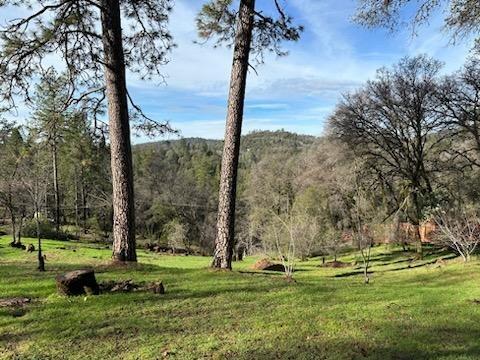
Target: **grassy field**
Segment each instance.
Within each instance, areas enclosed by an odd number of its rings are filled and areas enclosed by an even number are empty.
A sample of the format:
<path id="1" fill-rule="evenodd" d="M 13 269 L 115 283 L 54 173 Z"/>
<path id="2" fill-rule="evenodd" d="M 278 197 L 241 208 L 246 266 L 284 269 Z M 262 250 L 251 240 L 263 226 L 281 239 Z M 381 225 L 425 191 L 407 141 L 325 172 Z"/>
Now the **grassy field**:
<path id="1" fill-rule="evenodd" d="M 9 239 L 2 237 L 0 241 L 0 298 L 22 296 L 31 297 L 33 302 L 24 309 L 0 308 L 0 358 L 15 359 L 273 359 L 480 359 L 480 305 L 475 300 L 480 298 L 480 263 L 475 260 L 466 265 L 455 259 L 446 260 L 441 266 L 434 261 L 448 254 L 430 252 L 423 261 L 409 262 L 410 255 L 397 248 L 375 247 L 371 284 L 365 286 L 355 267 L 337 269 L 321 268 L 319 258 L 300 263 L 295 275 L 296 283 L 285 282 L 281 274 L 250 271 L 254 258 L 235 264 L 235 271 L 228 273 L 208 270 L 209 258 L 189 256 L 179 257 L 140 252 L 137 266 L 113 266 L 109 264 L 110 250 L 97 245 L 68 242 L 45 241 L 47 273 L 37 273 L 35 255 L 8 247 Z M 99 281 L 132 279 L 138 282 L 163 280 L 167 291 L 166 296 L 144 292 L 128 293 L 109 293 L 98 296 L 67 298 L 56 295 L 54 277 L 58 272 L 94 266 Z M 353 254 L 340 259 L 349 263 L 355 259 Z"/>

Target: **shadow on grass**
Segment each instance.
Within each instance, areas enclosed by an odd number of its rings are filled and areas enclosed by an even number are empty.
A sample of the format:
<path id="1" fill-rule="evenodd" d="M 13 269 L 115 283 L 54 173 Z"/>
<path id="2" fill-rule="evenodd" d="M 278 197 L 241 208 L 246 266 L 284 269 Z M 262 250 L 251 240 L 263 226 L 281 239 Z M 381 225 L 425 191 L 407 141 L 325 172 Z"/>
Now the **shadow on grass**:
<path id="1" fill-rule="evenodd" d="M 449 260 L 459 257 L 455 254 L 451 254 L 446 256 L 436 257 L 429 261 L 423 261 L 420 263 L 414 264 L 410 264 L 414 261 L 409 259 L 402 261 L 396 261 L 389 264 L 396 264 L 405 262 L 409 262 L 409 265 L 385 270 L 371 270 L 368 272 L 369 274 L 378 273 L 384 273 L 393 272 L 411 269 L 420 268 L 431 265 L 435 264 L 439 260 Z M 358 270 L 344 273 L 336 274 L 332 277 L 341 278 L 363 274 L 363 270 Z M 371 268 L 384 265 L 374 264 L 370 266 Z"/>
<path id="2" fill-rule="evenodd" d="M 305 334 L 294 333 L 280 342 L 275 342 L 267 338 L 262 342 L 268 346 L 250 347 L 242 351 L 234 351 L 227 353 L 231 357 L 237 359 L 369 359 L 375 360 L 394 359 L 398 360 L 425 359 L 438 359 L 442 358 L 455 359 L 480 359 L 480 344 L 478 340 L 480 333 L 480 329 L 471 327 L 466 328 L 460 324 L 453 323 L 448 329 L 436 325 L 424 326 L 418 326 L 407 333 L 405 329 L 399 324 L 383 322 L 374 326 L 378 329 L 374 340 L 367 338 L 350 338 L 341 335 L 336 338 L 324 337 L 320 334 L 312 337 Z"/>

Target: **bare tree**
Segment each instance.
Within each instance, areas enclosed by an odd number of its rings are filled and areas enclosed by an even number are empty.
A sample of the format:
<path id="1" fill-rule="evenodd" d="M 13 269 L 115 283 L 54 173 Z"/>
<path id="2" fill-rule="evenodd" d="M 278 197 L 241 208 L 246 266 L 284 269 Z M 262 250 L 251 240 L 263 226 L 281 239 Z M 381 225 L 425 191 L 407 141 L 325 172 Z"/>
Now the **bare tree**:
<path id="1" fill-rule="evenodd" d="M 263 238 L 268 244 L 269 240 L 273 246 L 274 252 L 280 259 L 284 268 L 285 275 L 288 279 L 292 278 L 296 263 L 297 251 L 297 224 L 294 218 L 289 214 L 283 214 L 281 215 L 273 213 L 270 221 L 264 229 Z"/>
<path id="2" fill-rule="evenodd" d="M 171 220 L 166 226 L 168 246 L 172 248 L 172 252 L 174 255 L 177 249 L 188 248 L 186 245 L 187 233 L 185 226 L 177 220 Z"/>
<path id="3" fill-rule="evenodd" d="M 374 210 L 365 192 L 361 188 L 359 184 L 357 184 L 353 198 L 353 203 L 351 208 L 352 232 L 353 242 L 359 251 L 362 258 L 364 279 L 364 283 L 368 284 L 370 280 L 368 271 L 369 271 L 371 256 L 371 249 L 374 244 L 373 235 L 370 228 L 374 214 Z"/>
<path id="4" fill-rule="evenodd" d="M 398 211 L 405 202 L 405 198 L 409 198 L 406 214 L 417 229 L 417 251 L 421 252 L 421 242 L 418 228 L 423 217 L 425 208 L 435 204 L 432 178 L 438 165 L 436 156 L 440 145 L 449 132 L 442 132 L 444 125 L 443 117 L 436 111 L 439 102 L 436 97 L 438 74 L 441 63 L 423 56 L 405 58 L 392 70 L 380 69 L 374 81 L 369 81 L 365 87 L 352 94 L 346 95 L 329 121 L 332 135 L 349 145 L 357 156 L 367 159 L 368 165 L 391 193 L 396 201 L 392 214 Z"/>
<path id="5" fill-rule="evenodd" d="M 460 255 L 465 262 L 469 261 L 472 253 L 474 253 L 477 248 L 480 241 L 480 219 L 475 212 L 462 210 L 464 211 L 451 212 L 438 212 L 435 218 L 435 222 L 438 227 L 437 235 L 434 238 L 437 243 L 448 246 L 449 247 Z"/>
<path id="6" fill-rule="evenodd" d="M 166 54 L 173 45 L 171 37 L 166 27 L 172 6 L 170 0 L 142 1 L 96 0 L 60 0 L 48 2 L 41 0 L 29 0 L 20 2 L 16 0 L 0 1 L 0 8 L 8 6 L 19 6 L 29 14 L 12 21 L 0 31 L 0 100 L 5 107 L 12 109 L 16 107 L 15 100 L 19 95 L 30 102 L 30 82 L 35 75 L 44 72 L 44 59 L 53 54 L 64 59 L 69 85 L 68 105 L 74 103 L 93 112 L 96 126 L 103 101 L 108 98 L 109 134 L 111 151 L 114 221 L 113 233 L 114 237 L 113 258 L 120 261 L 136 261 L 133 177 L 130 135 L 130 119 L 144 119 L 134 126 L 149 133 L 155 130 L 162 133 L 169 130 L 168 124 L 161 124 L 145 117 L 138 106 L 132 102 L 127 90 L 125 75 L 127 68 L 145 78 L 160 75 L 160 66 L 166 62 Z M 122 32 L 122 18 L 129 26 L 129 32 Z M 134 110 L 129 114 L 128 101 Z"/>
<path id="7" fill-rule="evenodd" d="M 475 57 L 471 57 L 464 66 L 462 70 L 450 76 L 445 77 L 440 84 L 437 94 L 439 105 L 436 110 L 444 119 L 445 123 L 451 130 L 450 145 L 444 150 L 452 156 L 448 159 L 460 163 L 464 160 L 470 166 L 480 167 L 480 59 Z"/>
<path id="8" fill-rule="evenodd" d="M 236 190 L 241 131 L 243 117 L 246 85 L 251 53 L 262 61 L 264 51 L 272 51 L 279 55 L 287 54 L 279 48 L 281 41 L 297 41 L 303 28 L 292 26 L 292 20 L 281 7 L 277 0 L 273 1 L 278 15 L 278 19 L 267 16 L 255 9 L 255 0 L 240 0 L 238 13 L 231 9 L 232 0 L 213 0 L 205 4 L 197 18 L 197 26 L 200 37 L 204 39 L 217 38 L 216 46 L 225 43 L 229 46 L 234 45 L 232 70 L 231 74 L 224 147 L 222 161 L 217 222 L 217 231 L 214 255 L 212 266 L 216 268 L 231 269 L 231 265 L 234 247 Z"/>
<path id="9" fill-rule="evenodd" d="M 429 19 L 436 13 L 444 9 L 444 29 L 452 33 L 453 39 L 464 37 L 471 34 L 477 36 L 480 32 L 480 5 L 478 1 L 474 0 L 358 0 L 359 5 L 355 19 L 360 23 L 369 27 L 385 27 L 393 30 L 404 24 L 404 19 L 402 10 L 408 7 L 414 10 L 407 13 L 412 15 L 410 22 L 415 34 L 417 27 L 428 23 Z"/>

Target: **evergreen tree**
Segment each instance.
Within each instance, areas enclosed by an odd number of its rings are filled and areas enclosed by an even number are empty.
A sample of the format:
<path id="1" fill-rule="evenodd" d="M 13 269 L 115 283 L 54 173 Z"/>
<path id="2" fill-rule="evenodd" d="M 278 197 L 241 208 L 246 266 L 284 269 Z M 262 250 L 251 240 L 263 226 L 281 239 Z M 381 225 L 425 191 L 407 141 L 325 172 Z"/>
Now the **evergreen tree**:
<path id="1" fill-rule="evenodd" d="M 26 201 L 24 191 L 21 180 L 19 177 L 19 170 L 25 150 L 25 144 L 20 128 L 6 122 L 0 124 L 0 205 L 9 213 L 12 235 L 12 246 L 21 246 L 21 230 L 23 221 L 26 215 Z"/>
<path id="2" fill-rule="evenodd" d="M 114 242 L 113 259 L 121 261 L 136 261 L 133 177 L 130 135 L 130 119 L 135 117 L 128 109 L 129 96 L 127 90 L 125 75 L 127 68 L 145 78 L 160 75 L 160 66 L 166 62 L 166 54 L 173 45 L 171 36 L 166 27 L 172 6 L 172 0 L 133 0 L 129 1 L 111 0 L 60 0 L 48 2 L 41 0 L 5 0 L 0 2 L 0 9 L 9 6 L 19 6 L 21 11 L 28 11 L 28 15 L 15 20 L 1 30 L 0 57 L 0 102 L 10 108 L 15 108 L 15 98 L 19 95 L 30 101 L 30 82 L 35 75 L 42 72 L 44 59 L 51 54 L 61 56 L 66 66 L 70 88 L 69 101 L 81 103 L 97 115 L 102 101 L 107 98 L 108 102 L 109 136 L 112 154 L 111 158 L 114 219 Z M 169 130 L 168 125 L 151 122 L 139 122 L 136 126 L 149 132 L 156 130 L 162 132 Z M 122 32 L 122 21 L 128 20 L 129 32 Z M 131 102 L 133 109 L 142 117 L 141 109 Z"/>
<path id="3" fill-rule="evenodd" d="M 66 134 L 68 117 L 67 109 L 68 105 L 68 85 L 66 77 L 58 75 L 52 68 L 45 73 L 38 86 L 34 97 L 35 109 L 34 115 L 33 130 L 41 141 L 43 145 L 49 149 L 51 158 L 52 180 L 54 200 L 54 209 L 53 213 L 54 217 L 56 236 L 59 237 L 61 218 L 61 201 L 59 173 L 59 149 L 64 140 Z"/>

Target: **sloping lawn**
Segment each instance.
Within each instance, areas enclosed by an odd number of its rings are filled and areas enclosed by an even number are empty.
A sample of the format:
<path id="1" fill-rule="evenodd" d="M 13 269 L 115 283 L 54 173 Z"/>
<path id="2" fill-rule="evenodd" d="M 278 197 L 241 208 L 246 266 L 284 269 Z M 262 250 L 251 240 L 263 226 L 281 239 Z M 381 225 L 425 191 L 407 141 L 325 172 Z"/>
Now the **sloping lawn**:
<path id="1" fill-rule="evenodd" d="M 169 256 L 139 251 L 139 265 L 113 266 L 109 263 L 111 251 L 99 245 L 74 242 L 45 241 L 44 248 L 47 257 L 45 273 L 36 272 L 36 255 L 8 247 L 9 238 L 3 237 L 0 241 L 0 299 L 20 296 L 33 298 L 24 310 L 7 307 L 0 308 L 0 358 L 12 359 L 302 359 L 480 359 L 480 305 L 475 300 L 480 300 L 480 263 L 475 260 L 466 265 L 446 253 L 430 250 L 423 261 L 410 261 L 411 254 L 387 246 L 375 247 L 370 285 L 364 285 L 358 268 L 353 266 L 337 269 L 320 267 L 320 258 L 299 264 L 294 283 L 285 281 L 281 274 L 250 271 L 255 257 L 236 264 L 233 273 L 217 272 L 207 269 L 211 258 L 190 256 Z M 108 293 L 97 296 L 67 298 L 56 295 L 55 274 L 84 267 L 94 267 L 99 281 L 132 279 L 136 282 L 163 281 L 167 292 L 164 296 L 146 292 L 122 293 Z M 356 259 L 353 253 L 339 259 L 351 263 Z M 439 258 L 445 258 L 441 265 L 435 261 Z"/>

